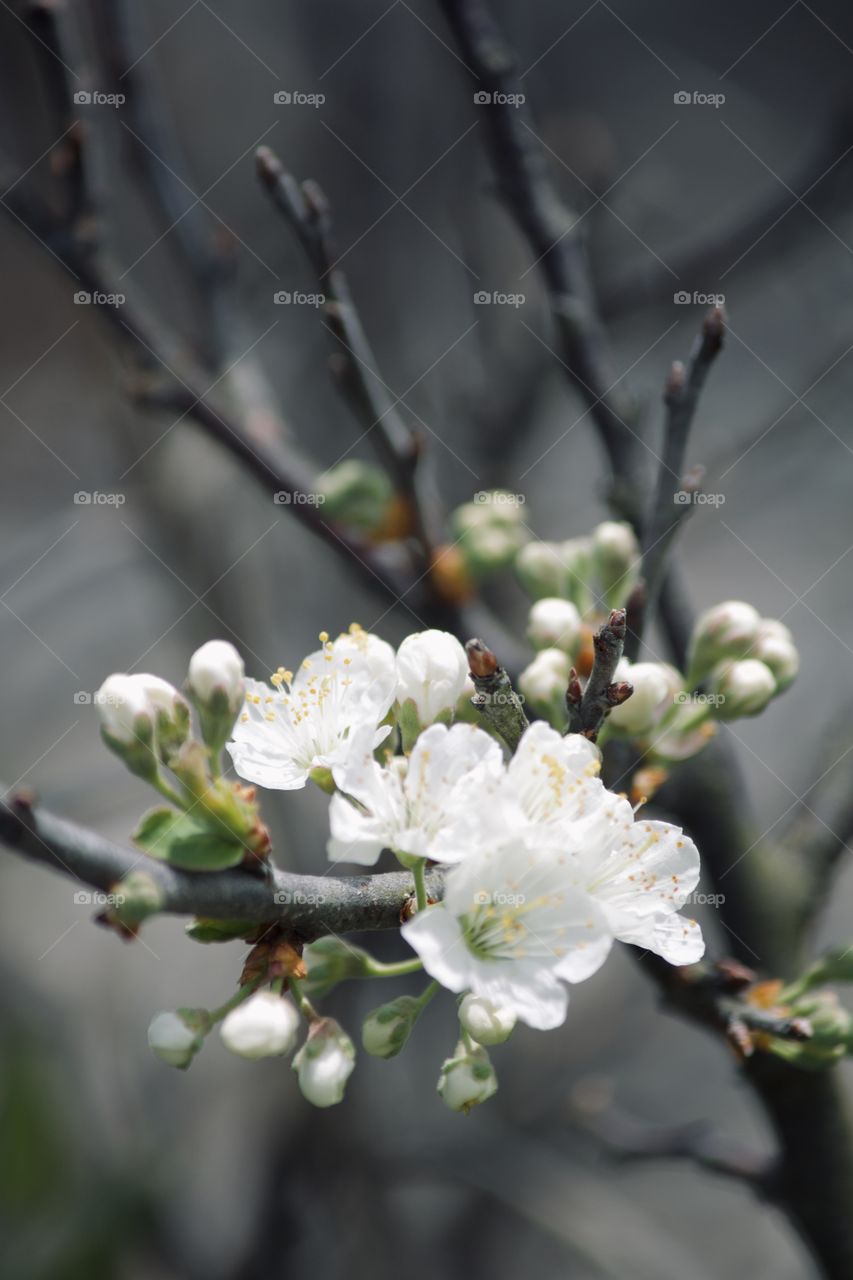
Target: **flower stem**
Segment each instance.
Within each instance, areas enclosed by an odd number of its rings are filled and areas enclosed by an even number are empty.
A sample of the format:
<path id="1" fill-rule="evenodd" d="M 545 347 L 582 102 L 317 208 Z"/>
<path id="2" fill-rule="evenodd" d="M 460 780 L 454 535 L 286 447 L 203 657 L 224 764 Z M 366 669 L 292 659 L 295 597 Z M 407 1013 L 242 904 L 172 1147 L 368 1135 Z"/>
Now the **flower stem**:
<path id="1" fill-rule="evenodd" d="M 301 982 L 292 976 L 289 980 L 290 990 L 302 1014 L 309 1023 L 319 1021 L 321 1016 L 314 1007 L 303 991 Z"/>
<path id="2" fill-rule="evenodd" d="M 186 808 L 186 801 L 158 771 L 156 778 L 153 783 L 157 791 L 166 799 L 176 807 L 182 810 Z"/>
<path id="3" fill-rule="evenodd" d="M 421 859 L 416 862 L 412 868 L 415 886 L 417 910 L 420 912 L 426 909 L 428 905 L 425 877 L 425 868 L 426 864 L 425 859 Z"/>
<path id="4" fill-rule="evenodd" d="M 365 976 L 372 978 L 378 978 L 404 976 L 412 973 L 419 972 L 423 967 L 422 962 L 418 957 L 403 961 L 384 963 L 371 958 L 369 963 L 365 962 L 366 972 Z"/>
<path id="5" fill-rule="evenodd" d="M 416 997 L 417 1001 L 420 1006 L 421 1010 L 430 1002 L 440 987 L 437 981 L 431 981 L 424 990 L 420 997 Z"/>
<path id="6" fill-rule="evenodd" d="M 261 978 L 254 978 L 239 988 L 231 998 L 218 1008 L 209 1012 L 211 1026 L 219 1022 L 230 1012 L 246 1000 L 257 988 L 261 983 Z"/>

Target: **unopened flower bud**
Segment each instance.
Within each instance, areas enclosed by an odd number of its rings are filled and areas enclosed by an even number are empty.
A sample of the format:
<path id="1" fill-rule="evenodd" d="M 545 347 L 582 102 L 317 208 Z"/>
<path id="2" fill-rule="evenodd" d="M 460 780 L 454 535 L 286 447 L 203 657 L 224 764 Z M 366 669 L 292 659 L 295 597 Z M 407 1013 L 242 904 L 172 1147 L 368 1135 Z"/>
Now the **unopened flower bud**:
<path id="1" fill-rule="evenodd" d="M 592 532 L 592 561 L 595 574 L 606 604 L 611 608 L 624 604 L 638 576 L 640 561 L 640 549 L 631 526 L 623 522 L 606 521 L 598 525 Z"/>
<path id="2" fill-rule="evenodd" d="M 202 1039 L 199 1019 L 190 1011 L 160 1011 L 151 1020 L 147 1034 L 149 1046 L 154 1054 L 162 1061 L 168 1065 L 183 1069 L 189 1066 L 192 1059 L 201 1047 Z"/>
<path id="3" fill-rule="evenodd" d="M 362 1044 L 365 1051 L 370 1055 L 386 1059 L 396 1056 L 403 1048 L 421 1011 L 422 1003 L 412 996 L 402 996 L 377 1008 L 367 1015 L 362 1028 Z"/>
<path id="4" fill-rule="evenodd" d="M 479 494 L 477 500 L 463 505 L 453 513 L 452 524 L 465 565 L 472 575 L 481 577 L 508 567 L 521 547 L 527 542 L 529 535 L 522 519 L 522 507 L 517 496 L 500 491 L 490 491 Z"/>
<path id="5" fill-rule="evenodd" d="M 688 664 L 689 671 L 687 683 L 689 688 L 699 683 L 717 663 L 724 659 L 744 657 L 751 652 L 751 647 L 756 638 L 761 620 L 757 610 L 747 602 L 729 601 L 715 606 L 703 613 L 696 622 L 691 640 Z"/>
<path id="6" fill-rule="evenodd" d="M 377 465 L 356 459 L 346 459 L 318 477 L 317 488 L 323 499 L 323 514 L 325 518 L 371 532 L 379 528 L 385 520 L 394 496 L 393 485 L 387 473 Z"/>
<path id="7" fill-rule="evenodd" d="M 226 641 L 212 640 L 200 647 L 192 656 L 189 666 L 187 689 L 198 711 L 205 743 L 215 754 L 220 751 L 230 736 L 234 723 L 242 708 L 244 696 L 244 666 L 242 658 L 233 645 Z"/>
<path id="8" fill-rule="evenodd" d="M 269 991 L 259 991 L 229 1012 L 220 1027 L 220 1034 L 223 1044 L 232 1052 L 249 1060 L 287 1054 L 294 1048 L 300 1021 L 296 1007 L 291 1000 Z"/>
<path id="9" fill-rule="evenodd" d="M 721 663 L 711 674 L 711 686 L 717 697 L 716 714 L 719 719 L 730 720 L 756 715 L 764 709 L 777 691 L 775 678 L 768 667 L 758 660 L 750 658 L 739 661 Z"/>
<path id="10" fill-rule="evenodd" d="M 564 566 L 566 577 L 566 585 L 562 594 L 567 595 L 578 607 L 582 615 L 587 615 L 593 602 L 590 584 L 593 574 L 592 542 L 590 536 L 571 538 L 558 545 L 558 551 Z"/>
<path id="11" fill-rule="evenodd" d="M 401 707 L 411 700 L 421 728 L 426 727 L 441 717 L 449 718 L 461 694 L 468 676 L 468 661 L 464 649 L 457 639 L 446 631 L 429 630 L 408 636 L 398 648 L 396 698 Z"/>
<path id="12" fill-rule="evenodd" d="M 515 569 L 524 588 L 533 599 L 539 599 L 545 597 L 565 597 L 567 585 L 567 573 L 563 559 L 556 544 L 542 541 L 531 541 L 524 546 L 515 557 Z"/>
<path id="13" fill-rule="evenodd" d="M 103 739 L 108 747 L 122 760 L 129 771 L 150 781 L 157 779 L 158 763 L 154 750 L 156 712 L 149 697 L 146 682 L 150 677 L 135 675 L 113 674 L 106 679 L 96 694 L 94 700 L 100 715 Z"/>
<path id="14" fill-rule="evenodd" d="M 616 681 L 625 680 L 633 686 L 633 692 L 629 698 L 611 711 L 608 722 L 612 728 L 627 736 L 642 736 L 651 733 L 666 713 L 672 710 L 674 696 L 681 687 L 682 679 L 679 673 L 667 664 L 651 662 L 632 663 L 622 660 L 617 667 L 615 677 Z"/>
<path id="15" fill-rule="evenodd" d="M 468 1112 L 495 1094 L 498 1087 L 497 1078 L 485 1048 L 478 1047 L 471 1053 L 460 1040 L 454 1057 L 446 1059 L 442 1065 L 437 1087 L 438 1092 L 445 1104 L 450 1110 Z"/>
<path id="16" fill-rule="evenodd" d="M 547 648 L 540 651 L 518 678 L 518 689 L 534 710 L 547 717 L 556 728 L 565 723 L 566 713 L 564 702 L 572 664 L 567 654 L 560 649 Z"/>
<path id="17" fill-rule="evenodd" d="M 190 708 L 183 696 L 167 681 L 155 675 L 144 674 L 134 678 L 138 678 L 151 706 L 155 720 L 157 745 L 161 758 L 166 759 L 187 740 L 190 730 Z"/>
<path id="18" fill-rule="evenodd" d="M 759 626 L 757 635 L 751 650 L 751 655 L 761 661 L 770 669 L 776 680 L 778 693 L 788 687 L 793 681 L 799 671 L 799 655 L 789 629 L 781 622 L 771 619 L 763 619 Z"/>
<path id="19" fill-rule="evenodd" d="M 326 1108 L 342 1101 L 347 1081 L 355 1065 L 355 1048 L 350 1038 L 334 1019 L 323 1018 L 311 1024 L 306 1041 L 293 1060 L 293 1068 L 297 1071 L 300 1090 L 308 1101 L 317 1107 Z"/>
<path id="20" fill-rule="evenodd" d="M 459 1020 L 462 1027 L 474 1041 L 483 1046 L 489 1046 L 502 1043 L 508 1039 L 514 1028 L 517 1016 L 509 1010 L 494 1004 L 486 998 L 469 993 L 463 999 L 459 1008 Z"/>
<path id="21" fill-rule="evenodd" d="M 533 604 L 529 613 L 527 634 L 532 644 L 537 648 L 555 647 L 569 654 L 574 654 L 580 636 L 581 618 L 576 606 L 570 601 L 554 597 L 546 597 L 540 599 Z"/>

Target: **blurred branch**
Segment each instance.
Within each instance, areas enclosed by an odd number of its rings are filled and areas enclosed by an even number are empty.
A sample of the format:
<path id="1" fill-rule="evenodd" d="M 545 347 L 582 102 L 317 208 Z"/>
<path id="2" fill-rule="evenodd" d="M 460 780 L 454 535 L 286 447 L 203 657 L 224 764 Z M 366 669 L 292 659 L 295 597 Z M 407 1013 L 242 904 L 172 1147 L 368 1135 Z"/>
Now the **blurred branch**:
<path id="1" fill-rule="evenodd" d="M 33 802 L 30 796 L 17 795 L 0 802 L 0 842 L 25 858 L 43 863 L 107 894 L 129 873 L 144 870 L 161 892 L 159 911 L 170 914 L 197 915 L 208 918 L 280 922 L 305 941 L 330 933 L 399 928 L 401 910 L 413 894 L 412 876 L 406 872 L 345 877 L 296 875 L 270 866 L 268 878 L 237 869 L 224 872 L 195 873 L 178 870 L 143 853 L 117 845 L 94 832 L 55 815 Z M 427 880 L 430 897 L 437 900 L 442 896 L 443 882 L 440 874 L 430 873 Z"/>
<path id="2" fill-rule="evenodd" d="M 612 1156 L 622 1162 L 668 1159 L 685 1159 L 703 1170 L 738 1180 L 748 1185 L 763 1198 L 773 1198 L 777 1165 L 775 1160 L 742 1145 L 735 1140 L 717 1132 L 705 1121 L 681 1124 L 648 1124 L 612 1106 L 597 1115 L 579 1114 L 581 1128 L 601 1142 Z"/>
<path id="3" fill-rule="evenodd" d="M 545 159 L 518 81 L 515 58 L 497 28 L 484 0 L 438 0 L 464 59 L 480 90 L 490 93 L 492 101 L 483 107 L 487 144 L 501 195 L 527 239 L 544 279 L 559 341 L 559 355 L 564 372 L 587 405 L 609 460 L 613 480 L 612 505 L 634 523 L 640 523 L 639 496 L 635 483 L 636 415 L 634 405 L 617 386 L 606 336 L 597 313 L 582 236 L 575 215 L 562 205 L 551 181 Z"/>
<path id="4" fill-rule="evenodd" d="M 666 384 L 665 396 L 666 416 L 657 484 L 650 512 L 644 522 L 641 576 L 645 584 L 641 607 L 634 619 L 632 631 L 626 644 L 629 658 L 636 659 L 640 650 L 645 619 L 654 612 L 666 571 L 667 559 L 677 533 L 686 518 L 691 514 L 701 475 L 698 469 L 685 475 L 686 452 L 691 428 L 700 395 L 710 368 L 723 345 L 724 315 L 722 307 L 716 306 L 706 315 L 701 332 L 690 358 L 687 370 L 678 361 L 673 365 Z"/>

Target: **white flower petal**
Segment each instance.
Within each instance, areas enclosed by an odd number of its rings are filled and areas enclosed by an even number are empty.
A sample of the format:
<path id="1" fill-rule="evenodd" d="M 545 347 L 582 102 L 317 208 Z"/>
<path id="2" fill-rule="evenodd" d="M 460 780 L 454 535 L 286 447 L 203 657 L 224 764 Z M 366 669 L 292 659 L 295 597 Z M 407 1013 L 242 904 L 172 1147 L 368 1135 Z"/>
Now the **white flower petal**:
<path id="1" fill-rule="evenodd" d="M 686 965 L 698 962 L 704 953 L 705 947 L 701 929 L 696 921 L 677 914 L 669 913 L 661 914 L 636 920 L 632 927 L 620 931 L 617 935 L 620 941 L 638 946 L 659 955 L 673 965 Z"/>

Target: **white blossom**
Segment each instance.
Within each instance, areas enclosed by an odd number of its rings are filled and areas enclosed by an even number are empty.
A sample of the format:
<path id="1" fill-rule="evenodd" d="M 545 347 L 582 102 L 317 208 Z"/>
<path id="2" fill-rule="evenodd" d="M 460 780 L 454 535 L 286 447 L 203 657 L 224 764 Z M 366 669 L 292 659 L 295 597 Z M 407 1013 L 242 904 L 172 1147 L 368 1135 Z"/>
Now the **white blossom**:
<path id="1" fill-rule="evenodd" d="M 197 1032 L 184 1019 L 177 1011 L 161 1011 L 154 1016 L 149 1025 L 147 1035 L 149 1046 L 157 1057 L 168 1065 L 180 1068 L 188 1066 L 198 1048 Z"/>
<path id="2" fill-rule="evenodd" d="M 469 1113 L 471 1108 L 487 1100 L 497 1091 L 498 1085 L 495 1073 L 487 1054 L 483 1048 L 477 1048 L 470 1052 L 461 1041 L 453 1057 L 445 1060 L 442 1066 L 437 1087 L 438 1092 L 447 1107 L 452 1111 Z"/>
<path id="3" fill-rule="evenodd" d="M 758 714 L 769 702 L 777 691 L 776 681 L 772 672 L 763 662 L 752 657 L 738 661 L 725 662 L 718 665 L 711 674 L 711 685 L 718 698 L 716 713 L 720 719 L 729 720 Z"/>
<path id="4" fill-rule="evenodd" d="M 141 731 L 150 733 L 155 710 L 150 694 L 157 677 L 142 675 L 111 674 L 103 683 L 94 698 L 105 732 L 118 741 L 129 745 L 139 737 Z M 180 696 L 165 681 L 161 681 L 176 696 Z"/>
<path id="5" fill-rule="evenodd" d="M 220 640 L 211 640 L 195 651 L 190 660 L 188 678 L 189 687 L 199 702 L 207 703 L 218 689 L 224 693 L 229 705 L 234 704 L 239 705 L 243 698 L 244 666 L 242 657 L 231 643 Z"/>
<path id="6" fill-rule="evenodd" d="M 577 607 L 570 601 L 555 597 L 545 597 L 536 601 L 531 608 L 529 613 L 527 634 L 532 644 L 538 648 L 556 648 L 571 654 L 576 647 L 581 627 L 581 618 Z"/>
<path id="7" fill-rule="evenodd" d="M 698 882 L 699 862 L 695 846 L 677 828 L 661 822 L 636 822 L 628 801 L 607 792 L 597 777 L 597 750 L 578 734 L 564 738 L 539 722 L 527 730 L 496 794 L 487 796 L 480 812 L 481 842 L 447 873 L 444 901 L 417 914 L 401 931 L 432 977 L 451 990 L 483 997 L 535 1028 L 547 1029 L 563 1022 L 568 998 L 564 982 L 584 981 L 601 966 L 615 938 L 642 946 L 679 965 L 701 957 L 703 945 L 698 925 L 676 914 Z"/>
<path id="8" fill-rule="evenodd" d="M 393 702 L 395 678 L 394 652 L 390 645 L 354 625 L 349 633 L 332 642 L 321 632 L 322 648 L 305 658 L 296 674 L 281 667 L 268 684 L 247 679 L 245 709 L 235 725 L 228 747 L 236 772 L 245 779 L 267 788 L 288 790 L 303 787 L 314 770 L 332 771 L 346 761 L 359 728 L 369 729 L 373 748 L 379 745 L 390 732 L 390 726 L 382 724 Z"/>
<path id="9" fill-rule="evenodd" d="M 779 621 L 771 619 L 763 619 L 759 626 L 757 635 L 750 652 L 750 656 L 757 658 L 769 668 L 775 678 L 778 692 L 788 687 L 793 681 L 799 671 L 799 655 L 789 629 Z"/>
<path id="10" fill-rule="evenodd" d="M 408 636 L 398 648 L 396 663 L 397 679 L 396 698 L 401 705 L 412 699 L 421 725 L 430 725 L 442 714 L 453 710 L 465 686 L 469 671 L 465 650 L 456 638 L 449 633 L 437 630 L 429 630 Z"/>
<path id="11" fill-rule="evenodd" d="M 464 1030 L 479 1044 L 486 1046 L 496 1045 L 507 1040 L 515 1026 L 516 1018 L 512 1011 L 496 1005 L 485 998 L 468 993 L 462 1000 L 459 1010 L 459 1021 Z"/>
<path id="12" fill-rule="evenodd" d="M 229 1012 L 219 1028 L 222 1041 L 231 1052 L 248 1059 L 254 1059 L 287 1054 L 294 1048 L 300 1020 L 297 1010 L 292 1001 L 269 991 L 259 991 Z"/>
<path id="13" fill-rule="evenodd" d="M 617 667 L 614 677 L 616 681 L 628 681 L 633 687 L 633 693 L 624 703 L 612 709 L 607 722 L 615 729 L 632 736 L 650 734 L 666 713 L 672 710 L 674 697 L 682 687 L 682 677 L 675 669 L 667 664 L 652 662 L 631 663 L 623 659 Z"/>
<path id="14" fill-rule="evenodd" d="M 355 1049 L 349 1037 L 335 1020 L 327 1017 L 312 1023 L 306 1041 L 293 1060 L 292 1066 L 298 1073 L 299 1086 L 306 1099 L 317 1107 L 324 1108 L 337 1104 L 343 1099 L 346 1083 L 355 1065 Z"/>
<path id="15" fill-rule="evenodd" d="M 362 732 L 347 764 L 336 769 L 335 777 L 342 794 L 333 795 L 330 805 L 331 836 L 326 849 L 331 860 L 373 865 L 385 847 L 405 857 L 423 857 L 442 862 L 454 862 L 476 843 L 479 829 L 478 794 L 502 775 L 502 753 L 495 740 L 476 726 L 461 723 L 450 728 L 436 723 L 419 735 L 410 757 L 396 757 L 383 767 L 373 758 L 370 735 Z"/>

